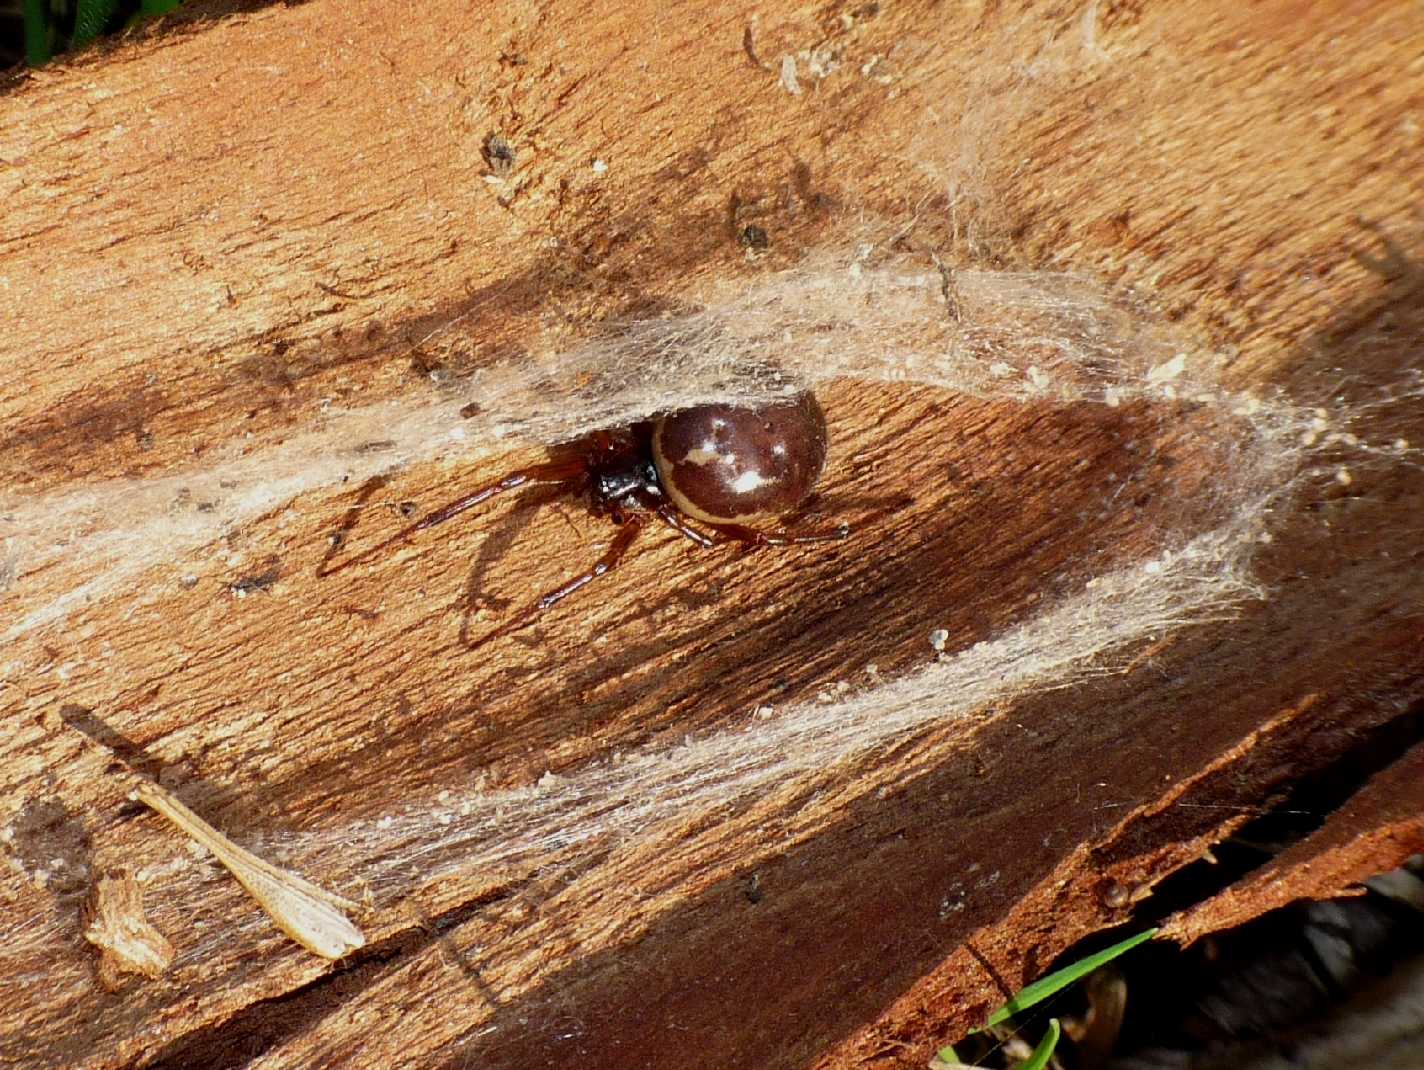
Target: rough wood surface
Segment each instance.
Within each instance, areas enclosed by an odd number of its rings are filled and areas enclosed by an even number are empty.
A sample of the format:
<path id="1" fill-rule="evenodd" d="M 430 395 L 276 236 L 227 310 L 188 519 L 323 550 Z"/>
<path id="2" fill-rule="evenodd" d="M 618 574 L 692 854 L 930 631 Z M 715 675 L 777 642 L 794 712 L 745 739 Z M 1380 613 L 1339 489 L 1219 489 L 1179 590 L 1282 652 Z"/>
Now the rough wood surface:
<path id="1" fill-rule="evenodd" d="M 1231 463 L 1191 406 L 1018 404 L 846 380 L 823 394 L 835 438 L 823 507 L 861 522 L 848 543 L 768 560 L 697 554 L 659 536 L 578 610 L 551 616 L 528 638 L 471 650 L 464 634 L 499 618 L 464 610 L 471 589 L 519 601 L 585 564 L 605 529 L 576 514 L 509 505 L 359 570 L 316 574 L 357 489 L 336 484 L 307 493 L 8 644 L 0 684 L 0 821 L 11 866 L 0 879 L 10 942 L 0 983 L 0 1055 L 24 1066 L 686 1066 L 922 1066 L 928 1052 L 1075 940 L 1143 909 L 1152 885 L 1424 695 L 1419 467 L 1386 459 L 1350 466 L 1350 484 L 1307 482 L 1277 518 L 1254 569 L 1269 597 L 1143 649 L 1130 672 L 1011 702 L 728 808 L 597 845 L 571 869 L 522 864 L 386 889 L 365 921 L 369 948 L 336 968 L 310 958 L 267 928 L 232 882 L 189 863 L 156 818 L 135 816 L 76 723 L 155 766 L 190 804 L 237 838 L 339 828 L 479 783 L 493 791 L 747 719 L 749 711 L 924 665 L 933 628 L 957 651 L 1030 617 L 1055 578 L 1136 560 Z M 1070 269 L 1137 290 L 1184 339 L 1227 356 L 1227 384 L 1362 412 L 1351 430 L 1381 444 L 1424 435 L 1418 403 L 1379 404 L 1418 365 L 1424 315 L 1420 198 L 1424 161 L 1424 32 L 1408 4 L 1097 3 L 1085 5 L 682 4 L 437 6 L 412 25 L 393 4 L 313 2 L 185 22 L 16 81 L 0 99 L 0 512 L 110 479 L 155 479 L 229 450 L 258 456 L 317 422 L 324 407 L 436 396 L 448 378 L 579 343 L 606 321 L 678 306 L 702 282 L 755 281 L 872 219 L 907 228 L 907 255 L 989 266 Z M 105 993 L 80 935 L 90 875 L 117 860 L 153 872 L 144 905 L 180 955 L 165 978 Z M 369 494 L 353 543 L 395 531 L 402 501 L 430 505 L 539 452 L 524 448 L 405 468 Z M 91 576 L 90 562 L 65 558 L 5 591 L 4 625 Z M 349 892 L 381 859 L 330 849 L 285 860 Z M 416 342 L 458 317 L 466 345 L 429 356 Z M 747 216 L 767 231 L 771 249 L 749 261 L 735 225 Z M 884 517 L 855 503 L 909 490 L 914 501 Z M 1136 498 L 1104 506 L 1108 478 L 1134 480 Z M 516 151 L 510 175 L 489 145 L 495 133 Z M 203 925 L 233 937 L 196 955 Z"/>
<path id="2" fill-rule="evenodd" d="M 1244 923 L 1267 909 L 1283 907 L 1298 899 L 1330 897 L 1359 879 L 1359 874 L 1375 871 L 1391 859 L 1400 864 L 1424 848 L 1424 747 L 1416 745 L 1358 792 L 1316 832 L 1285 850 L 1257 871 L 1220 894 L 1172 919 L 1166 928 L 1171 938 L 1186 943 L 1207 934 Z"/>

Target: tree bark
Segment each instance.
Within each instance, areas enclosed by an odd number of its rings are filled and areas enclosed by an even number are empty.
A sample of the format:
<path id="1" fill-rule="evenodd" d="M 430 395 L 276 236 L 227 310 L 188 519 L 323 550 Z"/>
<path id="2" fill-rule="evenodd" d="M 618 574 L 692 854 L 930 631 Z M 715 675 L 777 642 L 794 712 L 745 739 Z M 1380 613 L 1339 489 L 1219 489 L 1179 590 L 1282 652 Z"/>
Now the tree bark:
<path id="1" fill-rule="evenodd" d="M 0 101 L 0 575 L 5 576 L 0 803 L 4 848 L 0 1052 L 20 1066 L 525 1066 L 914 1067 L 1087 934 L 1156 918 L 1151 889 L 1299 783 L 1381 738 L 1416 744 L 1421 683 L 1421 357 L 1424 31 L 1409 5 L 1276 3 L 909 4 L 435 5 L 412 23 L 395 4 L 312 2 L 194 14 L 15 80 Z M 1212 366 L 1212 394 L 1323 413 L 1261 514 L 1247 578 L 1261 596 L 1193 613 L 1049 688 L 1008 688 L 967 717 L 946 692 L 899 710 L 886 690 L 1021 633 L 1104 577 L 1139 566 L 1228 520 L 1245 450 L 1230 410 L 1146 386 L 1123 400 L 1033 392 L 1033 363 L 1022 396 L 842 374 L 819 388 L 834 438 L 817 518 L 853 522 L 847 542 L 786 552 L 698 553 L 670 535 L 645 535 L 627 565 L 517 635 L 479 642 L 508 615 L 596 558 L 608 522 L 554 506 L 500 503 L 338 573 L 327 569 L 478 483 L 537 459 L 563 404 L 592 412 L 611 367 L 631 413 L 636 368 L 578 364 L 633 323 L 682 323 L 716 295 L 756 292 L 820 256 L 851 265 L 862 242 L 883 262 L 946 283 L 937 318 L 892 339 L 913 353 L 975 325 L 973 278 L 1075 276 L 1125 298 L 1118 312 Z M 367 892 L 366 948 L 333 967 L 286 942 L 231 881 L 126 802 L 105 747 L 164 782 L 234 839 L 347 894 Z M 1419 822 L 1388 807 L 1359 804 L 1263 879 L 1173 929 L 1183 939 L 1275 905 L 1311 851 L 1330 851 L 1329 880 L 1301 879 L 1300 894 L 1324 895 L 1421 849 Z M 655 763 L 745 733 L 748 759 L 775 768 L 762 728 L 812 716 L 820 700 L 877 740 L 876 710 L 917 718 L 905 733 L 768 781 L 725 770 L 668 787 Z M 164 977 L 103 990 L 79 909 L 97 875 L 118 865 L 139 873 L 149 918 L 179 953 Z M 627 794 L 579 797 L 564 841 L 520 842 L 522 825 L 586 781 Z M 480 399 L 528 371 L 538 434 Z M 340 456 L 321 456 L 342 413 L 366 414 Z M 503 826 L 457 837 L 494 797 L 508 799 Z M 1357 779 L 1394 776 L 1375 748 Z M 634 820 L 643 792 L 666 808 Z"/>

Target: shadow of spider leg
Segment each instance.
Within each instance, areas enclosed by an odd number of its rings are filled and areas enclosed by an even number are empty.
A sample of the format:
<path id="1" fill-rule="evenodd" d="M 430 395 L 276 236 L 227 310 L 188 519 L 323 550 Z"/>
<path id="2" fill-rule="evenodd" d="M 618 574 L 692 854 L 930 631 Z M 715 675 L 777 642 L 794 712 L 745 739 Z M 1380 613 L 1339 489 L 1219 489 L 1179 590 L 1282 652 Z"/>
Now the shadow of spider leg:
<path id="1" fill-rule="evenodd" d="M 625 519 L 604 554 L 587 570 L 566 581 L 558 587 L 549 591 L 514 617 L 471 645 L 476 647 L 523 628 L 544 612 L 597 579 L 611 572 L 619 565 L 645 523 L 643 514 L 632 514 Z"/>
<path id="2" fill-rule="evenodd" d="M 445 522 L 497 495 L 530 486 L 551 484 L 580 486 L 587 480 L 587 463 L 581 458 L 546 463 L 512 471 L 437 509 L 366 550 L 327 568 L 325 561 L 317 574 L 323 577 L 374 559 L 419 532 Z"/>

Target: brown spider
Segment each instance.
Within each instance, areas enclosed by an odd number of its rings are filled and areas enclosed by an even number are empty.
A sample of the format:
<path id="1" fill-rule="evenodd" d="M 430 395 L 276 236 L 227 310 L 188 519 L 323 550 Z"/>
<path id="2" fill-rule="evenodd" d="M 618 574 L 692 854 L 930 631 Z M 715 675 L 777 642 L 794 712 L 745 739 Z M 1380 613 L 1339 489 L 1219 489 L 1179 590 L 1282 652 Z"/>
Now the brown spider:
<path id="1" fill-rule="evenodd" d="M 762 531 L 746 523 L 791 512 L 807 500 L 824 467 L 827 444 L 826 424 L 820 406 L 808 391 L 785 401 L 752 407 L 718 404 L 694 406 L 626 429 L 593 433 L 579 455 L 512 471 L 429 514 L 369 550 L 319 574 L 324 575 L 368 559 L 417 532 L 436 526 L 499 494 L 535 485 L 557 485 L 588 496 L 591 512 L 609 517 L 619 529 L 605 553 L 588 569 L 548 592 L 480 642 L 514 631 L 618 565 L 649 517 L 655 518 L 704 549 L 735 541 L 751 548 L 825 542 L 847 537 L 848 525 L 808 534 Z"/>

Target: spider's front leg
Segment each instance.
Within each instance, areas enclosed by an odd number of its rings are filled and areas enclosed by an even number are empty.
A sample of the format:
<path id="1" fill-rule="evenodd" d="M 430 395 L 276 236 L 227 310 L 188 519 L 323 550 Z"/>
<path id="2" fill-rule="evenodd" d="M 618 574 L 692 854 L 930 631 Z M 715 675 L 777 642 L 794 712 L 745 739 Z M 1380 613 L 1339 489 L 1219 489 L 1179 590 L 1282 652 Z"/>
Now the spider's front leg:
<path id="1" fill-rule="evenodd" d="M 324 564 L 316 574 L 323 577 L 371 560 L 417 533 L 445 522 L 497 495 L 529 486 L 556 484 L 580 484 L 587 479 L 588 465 L 582 457 L 520 468 L 490 482 L 428 514 L 367 550 L 329 567 Z"/>
<path id="2" fill-rule="evenodd" d="M 590 583 L 612 571 L 619 565 L 644 524 L 644 516 L 636 513 L 626 516 L 605 553 L 587 570 L 570 579 L 558 587 L 546 593 L 530 606 L 474 644 L 476 647 L 524 627 L 539 615 Z"/>

